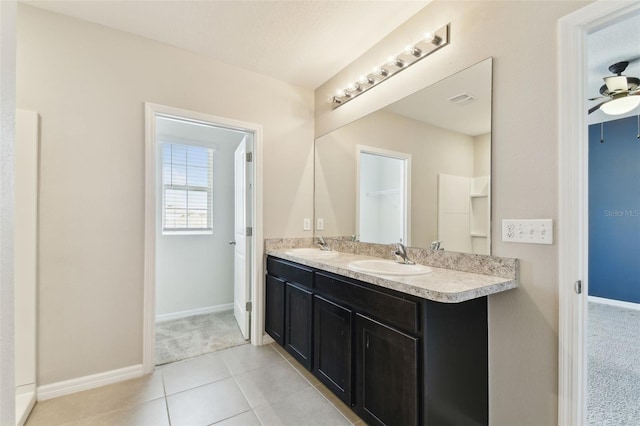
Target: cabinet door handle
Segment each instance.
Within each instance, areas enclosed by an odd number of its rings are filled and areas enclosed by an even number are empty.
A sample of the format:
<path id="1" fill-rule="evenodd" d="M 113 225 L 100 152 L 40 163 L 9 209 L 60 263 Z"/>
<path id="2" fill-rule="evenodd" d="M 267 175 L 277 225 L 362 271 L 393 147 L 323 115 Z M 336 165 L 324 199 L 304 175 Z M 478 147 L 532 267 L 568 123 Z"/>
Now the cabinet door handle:
<path id="1" fill-rule="evenodd" d="M 367 336 L 366 339 L 365 345 L 366 349 L 369 349 L 369 336 Z"/>

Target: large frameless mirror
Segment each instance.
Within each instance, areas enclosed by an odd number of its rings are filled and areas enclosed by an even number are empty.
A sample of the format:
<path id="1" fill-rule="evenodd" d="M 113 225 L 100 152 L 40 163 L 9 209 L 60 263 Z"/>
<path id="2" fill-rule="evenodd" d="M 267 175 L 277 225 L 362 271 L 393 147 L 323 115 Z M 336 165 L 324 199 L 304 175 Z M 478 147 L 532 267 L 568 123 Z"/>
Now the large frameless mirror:
<path id="1" fill-rule="evenodd" d="M 383 244 L 400 242 L 411 247 L 428 247 L 437 240 L 445 250 L 465 253 L 490 254 L 492 58 L 489 58 L 317 139 L 315 145 L 315 201 L 316 235 Z"/>

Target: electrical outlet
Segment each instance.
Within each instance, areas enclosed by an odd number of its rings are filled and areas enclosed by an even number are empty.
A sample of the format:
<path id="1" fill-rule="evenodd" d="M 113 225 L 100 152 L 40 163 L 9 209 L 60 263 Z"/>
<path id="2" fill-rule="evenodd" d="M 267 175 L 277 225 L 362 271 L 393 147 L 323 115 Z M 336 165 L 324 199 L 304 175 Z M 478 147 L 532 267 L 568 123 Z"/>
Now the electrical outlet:
<path id="1" fill-rule="evenodd" d="M 304 218 L 303 221 L 303 230 L 306 231 L 310 231 L 311 229 L 311 219 L 309 218 Z"/>
<path id="2" fill-rule="evenodd" d="M 551 219 L 534 219 L 528 220 L 504 219 L 502 222 L 502 242 L 513 242 L 539 244 L 553 244 L 553 224 Z"/>
<path id="3" fill-rule="evenodd" d="M 319 230 L 323 230 L 324 228 L 324 222 L 323 218 L 317 218 L 316 223 L 316 229 Z"/>

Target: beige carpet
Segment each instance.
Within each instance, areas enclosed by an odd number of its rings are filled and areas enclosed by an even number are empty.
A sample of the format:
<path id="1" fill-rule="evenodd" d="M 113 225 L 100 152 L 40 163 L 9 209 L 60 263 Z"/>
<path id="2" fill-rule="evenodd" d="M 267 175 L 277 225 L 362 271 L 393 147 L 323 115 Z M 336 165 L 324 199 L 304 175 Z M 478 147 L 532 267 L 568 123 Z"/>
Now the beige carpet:
<path id="1" fill-rule="evenodd" d="M 156 366 L 198 356 L 247 343 L 243 337 L 233 315 L 233 311 L 205 314 L 156 323 Z"/>

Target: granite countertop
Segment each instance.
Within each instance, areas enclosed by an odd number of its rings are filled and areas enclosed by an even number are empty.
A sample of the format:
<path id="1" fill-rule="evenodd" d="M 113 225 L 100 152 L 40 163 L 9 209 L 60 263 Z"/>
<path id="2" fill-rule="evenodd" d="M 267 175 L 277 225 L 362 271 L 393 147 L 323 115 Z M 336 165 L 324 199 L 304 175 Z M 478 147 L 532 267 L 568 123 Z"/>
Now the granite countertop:
<path id="1" fill-rule="evenodd" d="M 268 249 L 266 253 L 272 256 L 365 282 L 416 296 L 429 300 L 447 303 L 458 303 L 512 289 L 517 287 L 517 280 L 512 278 L 506 278 L 433 267 L 431 273 L 422 275 L 406 276 L 394 276 L 374 274 L 353 271 L 347 267 L 348 263 L 356 260 L 367 259 L 380 259 L 375 257 L 356 254 L 344 253 L 339 252 L 337 256 L 320 258 L 311 256 L 286 254 L 287 249 Z"/>

